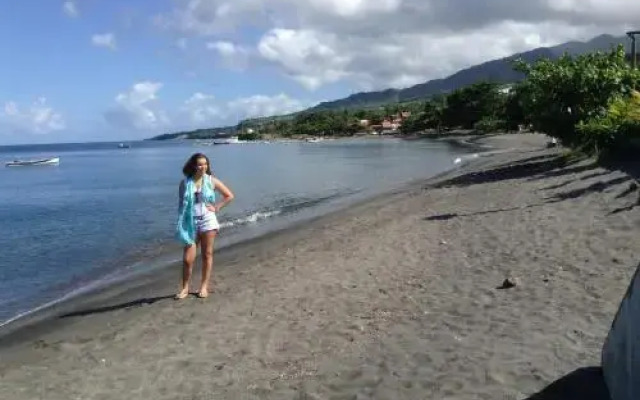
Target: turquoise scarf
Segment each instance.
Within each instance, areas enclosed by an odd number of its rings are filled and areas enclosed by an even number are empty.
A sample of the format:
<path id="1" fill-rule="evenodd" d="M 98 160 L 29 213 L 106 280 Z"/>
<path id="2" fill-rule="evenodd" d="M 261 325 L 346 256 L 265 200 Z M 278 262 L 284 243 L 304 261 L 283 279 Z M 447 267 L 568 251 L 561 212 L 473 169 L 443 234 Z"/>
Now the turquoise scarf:
<path id="1" fill-rule="evenodd" d="M 195 196 L 195 184 L 192 178 L 186 178 L 184 181 L 184 191 L 182 194 L 182 201 L 179 207 L 177 226 L 177 236 L 179 241 L 186 245 L 191 245 L 195 243 L 196 235 L 196 226 L 193 212 Z M 215 189 L 212 184 L 212 180 L 210 175 L 205 175 L 203 179 L 202 194 L 204 203 L 215 203 Z"/>

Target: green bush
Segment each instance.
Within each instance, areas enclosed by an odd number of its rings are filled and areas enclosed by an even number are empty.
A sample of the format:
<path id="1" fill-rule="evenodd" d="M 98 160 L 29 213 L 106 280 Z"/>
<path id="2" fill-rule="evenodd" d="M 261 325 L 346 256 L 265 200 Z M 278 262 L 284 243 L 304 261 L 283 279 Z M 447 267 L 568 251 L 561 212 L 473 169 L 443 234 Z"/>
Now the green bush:
<path id="1" fill-rule="evenodd" d="M 431 129 L 439 129 L 442 124 L 442 109 L 436 102 L 428 101 L 424 103 L 423 109 L 411 114 L 402 124 L 400 128 L 401 132 L 406 134 Z"/>
<path id="2" fill-rule="evenodd" d="M 518 62 L 515 68 L 525 74 L 525 78 L 519 86 L 526 118 L 532 123 L 534 129 L 559 139 L 565 145 L 598 149 L 611 145 L 615 140 L 616 133 L 611 132 L 614 122 L 607 119 L 612 102 L 618 98 L 627 96 L 640 82 L 640 72 L 634 69 L 627 63 L 623 46 L 617 48 L 608 53 L 599 52 L 573 57 L 566 55 L 554 61 L 548 59 L 540 60 L 531 65 Z"/>
<path id="3" fill-rule="evenodd" d="M 481 134 L 494 133 L 500 131 L 504 131 L 507 123 L 503 120 L 490 117 L 485 117 L 479 121 L 474 124 L 474 130 Z"/>
<path id="4" fill-rule="evenodd" d="M 474 125 L 484 118 L 495 118 L 503 113 L 506 100 L 506 96 L 500 92 L 500 87 L 494 83 L 481 81 L 460 89 L 455 90 L 446 97 L 446 105 L 442 111 L 442 122 L 444 126 L 451 128 L 473 129 Z"/>
<path id="5" fill-rule="evenodd" d="M 640 140 L 640 93 L 634 90 L 627 96 L 617 96 L 611 103 L 606 113 L 602 116 L 598 116 L 578 124 L 576 129 L 579 137 L 580 147 L 589 153 L 601 156 L 609 156 L 614 154 L 629 155 L 640 150 L 637 146 Z"/>

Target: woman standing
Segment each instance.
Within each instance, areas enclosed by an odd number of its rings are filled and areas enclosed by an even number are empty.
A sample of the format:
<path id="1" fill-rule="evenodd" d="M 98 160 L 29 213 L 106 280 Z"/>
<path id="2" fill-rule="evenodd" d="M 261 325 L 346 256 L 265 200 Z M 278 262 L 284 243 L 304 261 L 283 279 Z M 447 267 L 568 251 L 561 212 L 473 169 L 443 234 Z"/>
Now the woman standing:
<path id="1" fill-rule="evenodd" d="M 208 297 L 209 282 L 211 275 L 213 263 L 213 247 L 215 238 L 220 227 L 216 213 L 234 199 L 234 195 L 221 181 L 212 176 L 209 159 L 203 153 L 196 153 L 189 158 L 182 169 L 185 177 L 181 182 L 179 188 L 179 212 L 177 226 L 177 236 L 184 246 L 183 255 L 183 269 L 181 289 L 176 295 L 175 299 L 184 299 L 189 293 L 189 287 L 194 263 L 196 258 L 197 246 L 200 242 L 202 261 L 202 277 L 200 289 L 197 294 L 200 298 Z M 223 201 L 216 203 L 216 190 L 223 194 Z"/>

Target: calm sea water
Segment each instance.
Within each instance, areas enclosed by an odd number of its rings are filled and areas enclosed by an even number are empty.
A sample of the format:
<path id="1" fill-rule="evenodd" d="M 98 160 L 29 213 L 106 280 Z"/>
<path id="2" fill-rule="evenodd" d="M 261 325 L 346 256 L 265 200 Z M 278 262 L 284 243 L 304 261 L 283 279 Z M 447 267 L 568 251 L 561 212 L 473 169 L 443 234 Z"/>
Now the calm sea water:
<path id="1" fill-rule="evenodd" d="M 234 191 L 237 199 L 219 215 L 224 227 L 216 247 L 247 239 L 325 213 L 353 202 L 400 186 L 411 180 L 436 174 L 452 167 L 452 159 L 468 150 L 444 143 L 390 139 L 355 139 L 305 143 L 251 143 L 211 146 L 190 142 L 134 142 L 130 149 L 120 149 L 113 143 L 0 147 L 0 325 L 39 307 L 124 276 L 164 265 L 181 258 L 179 248 L 174 239 L 178 189 L 183 162 L 195 151 L 202 151 L 210 157 L 214 173 Z M 58 166 L 6 168 L 3 163 L 16 159 L 40 158 L 59 155 L 61 162 Z"/>

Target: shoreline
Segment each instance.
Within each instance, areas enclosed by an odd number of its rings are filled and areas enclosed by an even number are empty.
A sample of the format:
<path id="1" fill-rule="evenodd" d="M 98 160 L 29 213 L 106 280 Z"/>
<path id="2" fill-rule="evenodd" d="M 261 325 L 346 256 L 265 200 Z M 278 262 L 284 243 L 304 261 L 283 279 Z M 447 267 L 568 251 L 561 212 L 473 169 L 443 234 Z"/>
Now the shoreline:
<path id="1" fill-rule="evenodd" d="M 55 320 L 57 315 L 73 313 L 81 305 L 104 303 L 144 286 L 153 285 L 157 274 L 164 274 L 171 269 L 180 268 L 179 263 L 172 262 L 159 266 L 153 267 L 147 271 L 131 274 L 104 284 L 100 282 L 90 282 L 88 286 L 97 285 L 94 289 L 88 289 L 84 286 L 74 289 L 78 294 L 71 292 L 58 299 L 54 299 L 31 310 L 24 311 L 4 322 L 0 323 L 0 350 L 8 343 L 13 343 L 23 339 L 23 331 L 45 332 L 39 326 Z M 303 219 L 281 228 L 270 230 L 255 237 L 251 237 L 227 244 L 215 249 L 217 258 L 224 257 L 227 252 L 241 252 L 244 246 L 250 246 L 274 239 L 279 235 L 293 234 L 304 227 L 326 218 L 337 220 L 341 218 L 340 214 L 359 207 L 364 207 L 380 199 L 395 195 L 399 195 L 412 190 L 426 181 L 436 181 L 467 167 L 467 165 L 458 166 L 453 164 L 448 168 L 430 177 L 417 178 L 394 189 L 358 200 L 352 203 L 344 204 L 327 213 Z M 464 135 L 456 138 L 420 138 L 436 141 L 443 141 L 464 148 L 477 150 L 476 154 L 489 153 L 492 146 L 478 144 L 468 139 L 482 139 Z M 129 282 L 125 282 L 127 277 L 131 278 Z"/>
<path id="2" fill-rule="evenodd" d="M 95 292 L 99 293 L 109 289 L 113 285 L 120 285 L 124 278 L 117 273 L 122 270 L 127 275 L 138 276 L 136 264 L 142 264 L 142 270 L 154 269 L 153 270 L 169 267 L 173 262 L 167 263 L 168 258 L 179 259 L 179 251 L 177 247 L 169 252 L 158 249 L 155 255 L 150 254 L 152 250 L 148 250 L 146 255 L 142 257 L 138 256 L 121 259 L 119 264 L 109 263 L 113 265 L 119 265 L 115 271 L 92 274 L 88 273 L 82 277 L 82 284 L 71 287 L 66 292 L 61 290 L 54 293 L 43 292 L 42 299 L 32 298 L 31 307 L 17 307 L 23 305 L 16 302 L 7 306 L 4 317 L 0 322 L 0 336 L 13 329 L 17 325 L 25 325 L 19 320 L 32 319 L 40 319 L 50 308 L 69 304 L 84 296 L 93 296 Z M 219 249 L 226 247 L 229 243 L 234 244 L 238 241 L 243 242 L 256 236 L 252 233 L 247 235 L 234 233 L 231 227 L 231 241 L 228 235 L 219 238 L 217 242 Z M 346 197 L 358 197 L 353 199 L 339 200 L 335 206 L 338 210 L 348 206 L 352 203 L 357 204 L 379 194 L 377 193 L 370 193 L 362 196 L 350 195 Z M 273 231 L 277 231 L 287 226 L 289 222 L 281 222 L 277 216 L 274 223 L 267 221 L 265 225 L 276 224 L 274 229 L 262 227 L 258 229 L 257 236 L 268 235 Z M 329 208 L 335 208 L 331 206 L 324 207 L 320 214 L 324 214 Z M 165 249 L 171 247 L 171 243 L 164 245 Z M 290 216 L 285 216 L 284 220 L 291 220 Z M 308 220 L 308 217 L 303 217 L 303 222 Z M 143 276 L 150 272 L 142 271 Z M 310 214 L 319 214 L 312 211 Z M 161 258 L 165 261 L 158 262 Z M 174 253 L 175 257 L 170 256 Z"/>
<path id="3" fill-rule="evenodd" d="M 566 162 L 559 149 L 543 149 L 543 138 L 530 135 L 509 135 L 483 139 L 484 144 L 513 151 L 489 154 L 430 178 L 287 229 L 217 252 L 214 264 L 215 293 L 205 301 L 193 299 L 177 302 L 163 296 L 173 296 L 179 271 L 169 269 L 148 278 L 74 305 L 75 311 L 58 309 L 64 314 L 0 337 L 0 389 L 11 399 L 26 398 L 116 398 L 134 393 L 155 399 L 194 398 L 351 398 L 355 397 L 382 398 L 453 397 L 463 399 L 526 398 L 573 371 L 597 364 L 603 339 L 637 263 L 639 223 L 638 210 L 628 203 L 636 195 L 626 189 L 631 179 L 620 171 L 608 171 L 586 161 Z M 518 285 L 505 291 L 497 288 L 505 278 L 513 278 Z"/>

